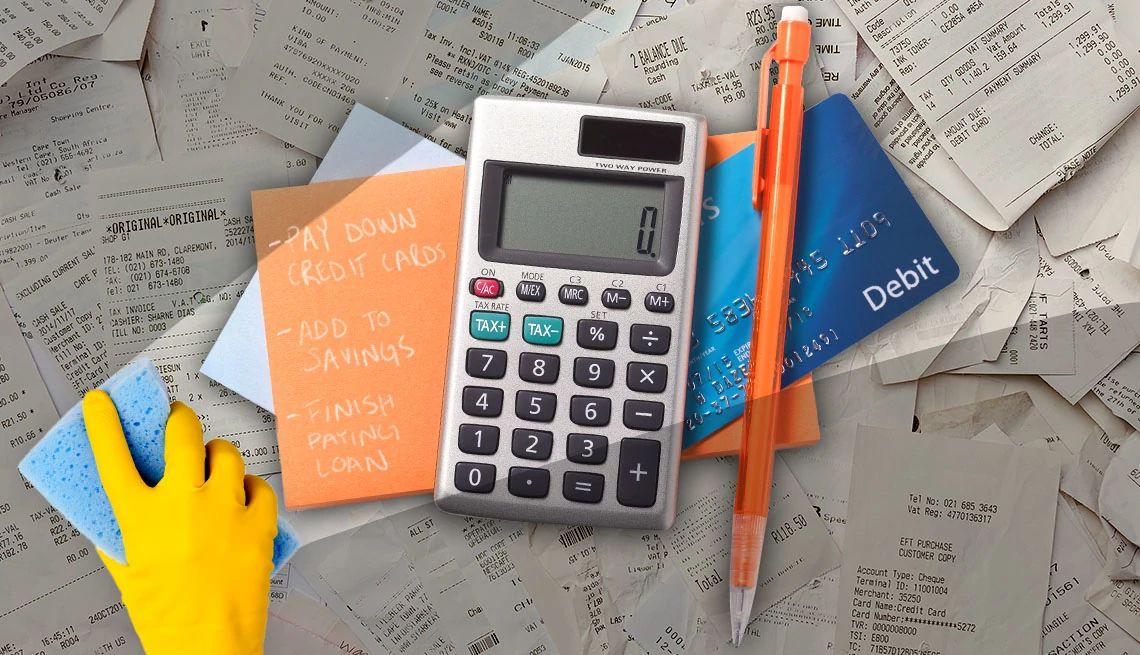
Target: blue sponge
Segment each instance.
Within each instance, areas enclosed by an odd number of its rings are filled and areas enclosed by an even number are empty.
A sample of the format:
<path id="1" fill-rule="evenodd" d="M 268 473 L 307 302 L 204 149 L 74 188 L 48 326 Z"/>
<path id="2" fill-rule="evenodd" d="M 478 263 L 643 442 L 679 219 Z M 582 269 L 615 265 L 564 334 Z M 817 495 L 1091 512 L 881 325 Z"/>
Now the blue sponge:
<path id="1" fill-rule="evenodd" d="M 99 477 L 83 420 L 81 404 L 76 404 L 60 420 L 20 462 L 19 469 L 28 481 L 89 540 L 119 562 L 126 562 L 121 532 Z M 144 481 L 153 486 L 162 478 L 165 464 L 164 449 L 165 424 L 169 415 L 169 403 L 165 386 L 150 360 L 141 359 L 130 363 L 100 386 L 110 395 L 119 413 L 130 452 Z M 275 573 L 299 547 L 299 541 L 288 525 L 279 520 L 273 555 Z"/>

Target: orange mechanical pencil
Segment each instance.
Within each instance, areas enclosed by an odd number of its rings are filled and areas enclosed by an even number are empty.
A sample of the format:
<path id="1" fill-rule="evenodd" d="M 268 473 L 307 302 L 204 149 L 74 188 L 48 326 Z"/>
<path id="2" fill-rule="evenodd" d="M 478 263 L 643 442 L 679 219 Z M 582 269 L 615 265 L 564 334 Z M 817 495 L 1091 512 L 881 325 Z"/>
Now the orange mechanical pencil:
<path id="1" fill-rule="evenodd" d="M 810 20 L 807 10 L 797 5 L 783 8 L 775 42 L 764 58 L 760 71 L 760 91 L 752 202 L 762 218 L 757 288 L 747 390 L 732 527 L 730 577 L 730 609 L 733 644 L 739 645 L 747 626 L 754 599 L 769 509 L 773 466 L 777 400 L 781 387 L 781 363 L 784 351 L 804 109 L 803 69 L 810 55 Z M 771 89 L 770 112 L 768 106 L 770 64 L 775 59 L 779 68 L 777 83 Z"/>

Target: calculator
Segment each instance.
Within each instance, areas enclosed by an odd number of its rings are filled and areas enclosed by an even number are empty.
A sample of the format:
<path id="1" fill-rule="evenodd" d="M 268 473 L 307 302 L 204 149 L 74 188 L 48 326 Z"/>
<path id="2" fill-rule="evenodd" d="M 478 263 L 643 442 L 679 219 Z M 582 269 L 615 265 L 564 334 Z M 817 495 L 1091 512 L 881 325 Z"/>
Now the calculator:
<path id="1" fill-rule="evenodd" d="M 434 502 L 446 512 L 513 520 L 653 529 L 669 528 L 675 515 L 705 156 L 706 123 L 700 115 L 531 99 L 484 96 L 474 102 L 466 177 Z"/>

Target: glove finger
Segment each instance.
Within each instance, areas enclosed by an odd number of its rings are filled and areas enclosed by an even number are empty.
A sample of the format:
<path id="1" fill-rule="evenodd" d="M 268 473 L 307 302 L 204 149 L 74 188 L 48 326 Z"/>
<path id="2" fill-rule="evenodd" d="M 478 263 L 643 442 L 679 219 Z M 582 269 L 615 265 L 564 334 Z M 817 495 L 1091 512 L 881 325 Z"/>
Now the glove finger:
<path id="1" fill-rule="evenodd" d="M 252 520 L 259 524 L 276 528 L 278 506 L 274 490 L 268 482 L 259 476 L 251 475 L 245 475 L 244 480 L 246 503 Z"/>
<path id="2" fill-rule="evenodd" d="M 203 442 L 203 432 L 200 420 L 194 411 L 183 403 L 177 401 L 171 404 L 170 414 L 166 426 L 165 449 L 165 469 L 163 481 L 168 484 L 187 487 L 199 487 L 204 483 L 206 451 Z"/>
<path id="3" fill-rule="evenodd" d="M 244 463 L 236 447 L 231 443 L 223 439 L 213 439 L 206 445 L 208 474 L 207 486 L 219 491 L 240 505 L 246 505 L 245 492 L 243 487 Z"/>
<path id="4" fill-rule="evenodd" d="M 125 499 L 147 488 L 140 476 L 127 444 L 118 413 L 109 395 L 104 391 L 97 389 L 89 392 L 85 395 L 82 408 L 85 425 L 101 481 L 113 508 L 121 506 Z"/>

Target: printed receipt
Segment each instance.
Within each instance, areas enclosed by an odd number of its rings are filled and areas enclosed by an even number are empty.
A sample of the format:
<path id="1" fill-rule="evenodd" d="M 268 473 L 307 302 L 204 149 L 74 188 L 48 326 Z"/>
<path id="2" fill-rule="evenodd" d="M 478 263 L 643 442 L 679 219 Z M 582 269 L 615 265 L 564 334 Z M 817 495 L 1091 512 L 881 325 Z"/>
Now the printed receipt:
<path id="1" fill-rule="evenodd" d="M 59 48 L 85 38 L 104 33 L 123 0 L 22 0 L 18 2 L 6 3 L 0 14 L 0 25 L 3 33 L 0 37 L 0 84 L 4 83 L 32 61 Z"/>
<path id="2" fill-rule="evenodd" d="M 99 267 L 107 296 L 102 305 L 109 365 L 113 371 L 139 355 L 153 360 L 171 395 L 199 410 L 206 434 L 234 441 L 246 460 L 247 473 L 261 474 L 280 471 L 273 416 L 199 373 L 200 366 L 250 278 L 256 261 L 250 191 L 306 183 L 315 167 L 312 157 L 305 155 L 276 161 L 263 157 L 229 157 L 224 163 L 209 158 L 100 172 L 95 178 Z"/>
<path id="3" fill-rule="evenodd" d="M 609 96 L 618 103 L 633 106 L 703 113 L 708 120 L 710 135 L 755 130 L 760 62 L 775 37 L 779 8 L 761 0 L 706 0 L 679 10 L 666 19 L 604 43 L 598 48 L 599 58 L 609 76 Z M 828 91 L 817 61 L 814 57 L 806 67 L 804 80 L 806 103 L 809 107 L 827 97 Z"/>
<path id="4" fill-rule="evenodd" d="M 380 110 L 401 82 L 401 74 L 435 4 L 418 0 L 387 0 L 380 2 L 353 0 L 343 3 L 297 2 L 274 2 L 259 27 L 244 60 L 228 84 L 223 105 L 231 115 L 318 156 L 324 156 L 355 102 Z"/>
<path id="5" fill-rule="evenodd" d="M 0 88 L 0 122 L 3 126 L 3 137 L 0 141 L 0 268 L 0 280 L 11 280 L 13 267 L 23 267 L 55 256 L 60 242 L 90 230 L 90 217 L 85 186 L 90 170 L 159 159 L 140 75 L 134 63 L 112 63 L 73 58 L 49 56 L 34 62 Z"/>
<path id="6" fill-rule="evenodd" d="M 0 653 L 27 653 L 96 652 L 102 647 L 104 653 L 141 653 L 116 587 L 104 570 L 93 546 L 31 486 L 21 477 L 16 464 L 59 418 L 56 412 L 7 305 L 0 307 L 0 423 L 5 437 L 0 445 L 0 569 Z"/>
<path id="7" fill-rule="evenodd" d="M 1016 2 L 953 2 L 949 0 L 837 0 L 953 159 L 1001 215 L 1007 228 L 1051 187 L 1072 177 L 1140 103 L 1140 73 L 1135 54 L 1120 37 L 1101 0 L 1020 0 Z M 1064 92 L 1042 94 L 1038 89 L 1058 89 Z"/>
<path id="8" fill-rule="evenodd" d="M 1040 653 L 1042 616 L 1049 584 L 1050 556 L 1048 549 L 1028 546 L 1052 543 L 1060 467 L 1048 451 L 947 438 L 861 428 L 856 441 L 848 519 L 853 528 L 846 536 L 838 609 L 837 651 L 851 655 L 1004 655 Z"/>
<path id="9" fill-rule="evenodd" d="M 237 17 L 252 21 L 253 5 L 251 0 L 212 0 L 208 2 L 160 2 L 155 8 L 145 43 L 146 57 L 143 70 L 143 80 L 160 148 L 166 161 L 186 155 L 234 149 L 264 148 L 271 151 L 287 148 L 281 141 L 249 124 L 234 118 L 222 110 L 225 84 L 234 71 L 226 65 L 227 48 L 243 43 L 247 46 L 252 38 L 252 26 Z"/>
<path id="10" fill-rule="evenodd" d="M 607 79 L 596 53 L 597 44 L 628 29 L 639 6 L 638 0 L 527 0 L 523 1 L 475 0 L 460 2 L 439 2 L 421 37 L 413 45 L 401 86 L 382 112 L 394 121 L 465 157 L 471 121 L 471 105 L 477 96 L 486 94 L 596 103 Z"/>

